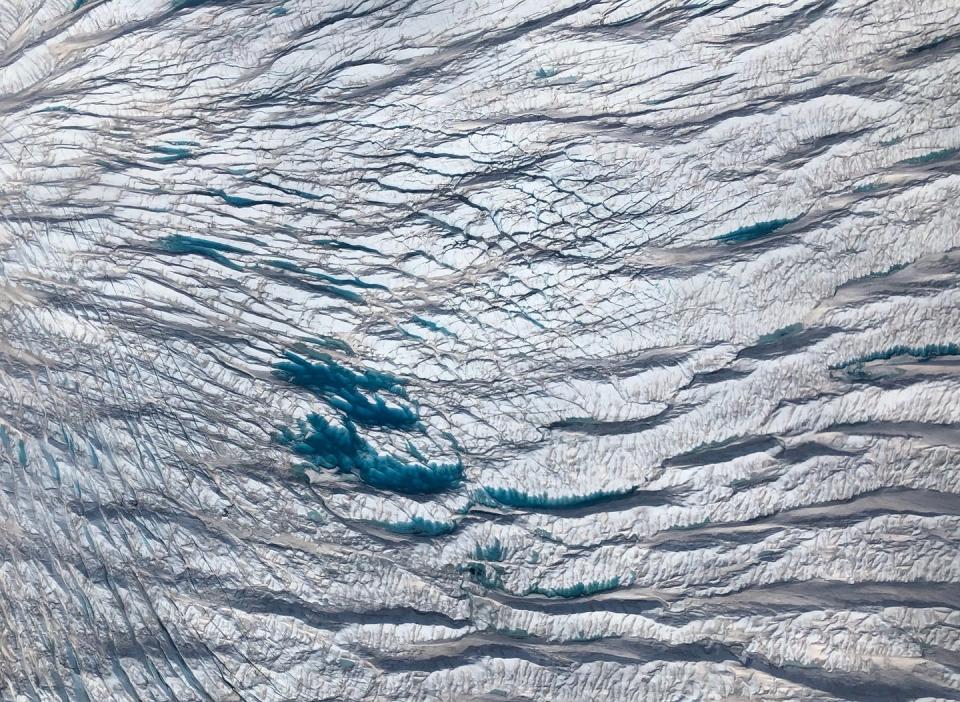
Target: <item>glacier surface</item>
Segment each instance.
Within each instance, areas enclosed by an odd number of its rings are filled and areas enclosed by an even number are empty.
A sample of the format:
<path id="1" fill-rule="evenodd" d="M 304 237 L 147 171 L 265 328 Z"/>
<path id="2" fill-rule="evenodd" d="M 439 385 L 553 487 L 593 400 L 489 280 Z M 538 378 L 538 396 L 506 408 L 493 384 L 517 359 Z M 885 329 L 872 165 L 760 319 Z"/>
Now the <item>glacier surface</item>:
<path id="1" fill-rule="evenodd" d="M 0 699 L 19 702 L 616 701 L 915 701 L 960 700 L 960 3 L 940 0 L 0 0 Z"/>

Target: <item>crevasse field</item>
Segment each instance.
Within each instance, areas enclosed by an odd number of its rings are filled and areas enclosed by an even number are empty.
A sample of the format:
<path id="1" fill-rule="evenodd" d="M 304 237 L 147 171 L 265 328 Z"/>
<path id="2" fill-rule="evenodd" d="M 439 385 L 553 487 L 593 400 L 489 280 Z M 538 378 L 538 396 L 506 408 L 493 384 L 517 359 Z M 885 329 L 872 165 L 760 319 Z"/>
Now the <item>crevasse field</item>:
<path id="1" fill-rule="evenodd" d="M 956 0 L 514 0 L 0 0 L 0 699 L 15 702 L 468 702 L 909 701 L 960 700 L 960 7 Z"/>

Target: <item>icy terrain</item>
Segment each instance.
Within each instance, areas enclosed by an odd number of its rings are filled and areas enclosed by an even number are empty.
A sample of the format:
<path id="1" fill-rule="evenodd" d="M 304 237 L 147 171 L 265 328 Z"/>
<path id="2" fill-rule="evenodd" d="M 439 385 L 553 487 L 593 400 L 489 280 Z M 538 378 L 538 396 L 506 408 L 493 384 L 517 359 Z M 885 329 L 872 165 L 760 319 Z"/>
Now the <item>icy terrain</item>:
<path id="1" fill-rule="evenodd" d="M 954 0 L 610 0 L 383 0 L 0 0 L 0 700 L 73 702 L 630 701 L 960 700 L 960 4 Z"/>

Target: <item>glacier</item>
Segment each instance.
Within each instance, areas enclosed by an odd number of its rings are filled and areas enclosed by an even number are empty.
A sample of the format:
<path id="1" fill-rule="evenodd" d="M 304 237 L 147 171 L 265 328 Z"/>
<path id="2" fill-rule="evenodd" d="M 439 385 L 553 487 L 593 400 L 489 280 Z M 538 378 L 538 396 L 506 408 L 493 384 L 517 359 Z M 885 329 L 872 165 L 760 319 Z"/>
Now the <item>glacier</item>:
<path id="1" fill-rule="evenodd" d="M 0 0 L 0 690 L 11 702 L 628 701 L 960 701 L 960 5 L 952 0 L 432 0 Z"/>

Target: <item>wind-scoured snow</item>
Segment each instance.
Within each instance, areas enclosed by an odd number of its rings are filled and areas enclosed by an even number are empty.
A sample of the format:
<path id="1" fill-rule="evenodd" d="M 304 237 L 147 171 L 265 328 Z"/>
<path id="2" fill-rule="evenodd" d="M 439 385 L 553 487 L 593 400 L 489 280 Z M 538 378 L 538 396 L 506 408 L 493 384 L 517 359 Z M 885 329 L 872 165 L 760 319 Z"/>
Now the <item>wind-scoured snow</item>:
<path id="1" fill-rule="evenodd" d="M 592 1 L 0 0 L 0 699 L 19 702 L 570 701 L 907 701 L 960 700 L 960 5 L 952 0 L 623 2 Z"/>

